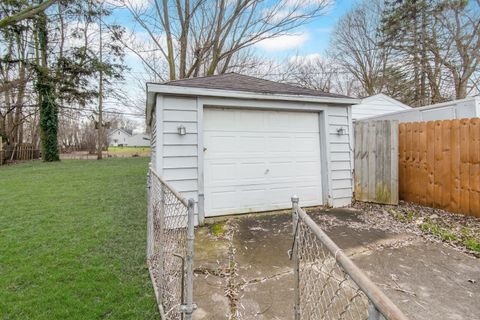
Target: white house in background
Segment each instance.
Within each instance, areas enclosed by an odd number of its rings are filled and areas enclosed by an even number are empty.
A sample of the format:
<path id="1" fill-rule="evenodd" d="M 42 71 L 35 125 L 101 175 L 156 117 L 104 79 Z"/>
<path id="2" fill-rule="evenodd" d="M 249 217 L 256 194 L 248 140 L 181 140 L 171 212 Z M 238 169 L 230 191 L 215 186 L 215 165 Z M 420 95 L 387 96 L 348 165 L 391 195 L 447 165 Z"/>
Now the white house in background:
<path id="1" fill-rule="evenodd" d="M 108 135 L 109 146 L 122 146 L 145 147 L 150 147 L 150 138 L 148 134 L 138 133 L 140 134 L 132 134 L 122 129 L 113 129 Z"/>
<path id="2" fill-rule="evenodd" d="M 108 140 L 109 146 L 115 146 L 123 145 L 123 146 L 127 145 L 127 140 L 131 137 L 131 133 L 128 132 L 122 129 L 114 129 L 109 132 L 108 136 Z"/>
<path id="3" fill-rule="evenodd" d="M 301 206 L 329 205 L 336 207 L 351 204 L 353 187 L 352 174 L 352 124 L 351 105 L 360 101 L 347 97 L 265 80 L 233 73 L 221 75 L 173 81 L 161 84 L 147 83 L 147 126 L 152 134 L 152 168 L 184 196 L 195 200 L 197 217 L 201 224 L 204 217 L 291 208 L 291 195 L 299 195 Z"/>
<path id="4" fill-rule="evenodd" d="M 407 110 L 411 109 L 411 107 L 400 102 L 384 94 L 381 93 L 362 99 L 361 103 L 352 106 L 352 116 L 353 120 L 357 120 L 374 116 L 384 115 L 389 113 Z"/>
<path id="5" fill-rule="evenodd" d="M 422 121 L 445 120 L 467 118 L 480 117 L 480 97 L 477 96 L 464 99 L 451 101 L 447 102 L 399 111 L 393 113 L 369 117 L 368 120 L 397 120 L 400 122 L 417 122 Z"/>

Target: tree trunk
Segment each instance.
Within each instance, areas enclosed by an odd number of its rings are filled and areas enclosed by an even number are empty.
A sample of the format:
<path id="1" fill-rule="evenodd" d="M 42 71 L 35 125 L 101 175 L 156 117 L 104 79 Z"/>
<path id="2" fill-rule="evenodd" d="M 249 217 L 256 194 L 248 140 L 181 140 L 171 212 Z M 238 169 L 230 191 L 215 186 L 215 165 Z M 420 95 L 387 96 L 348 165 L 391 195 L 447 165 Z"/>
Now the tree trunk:
<path id="1" fill-rule="evenodd" d="M 40 63 L 37 67 L 37 79 L 36 90 L 39 98 L 40 110 L 40 133 L 42 145 L 42 157 L 45 162 L 59 161 L 57 133 L 58 129 L 58 108 L 55 101 L 55 96 L 54 87 L 50 78 L 47 60 L 48 49 L 47 26 L 47 17 L 45 13 L 42 13 L 37 16 L 37 24 L 36 28 L 39 45 Z"/>

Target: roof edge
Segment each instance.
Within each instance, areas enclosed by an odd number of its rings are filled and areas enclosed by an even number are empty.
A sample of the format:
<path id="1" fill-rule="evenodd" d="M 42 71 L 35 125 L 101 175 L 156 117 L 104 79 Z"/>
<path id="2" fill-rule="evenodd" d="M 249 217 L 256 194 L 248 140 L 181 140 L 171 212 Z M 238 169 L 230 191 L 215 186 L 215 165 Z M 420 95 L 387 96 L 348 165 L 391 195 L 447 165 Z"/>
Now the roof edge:
<path id="1" fill-rule="evenodd" d="M 383 98 L 397 105 L 402 108 L 407 110 L 413 108 L 410 106 L 405 104 L 398 100 L 383 93 L 378 93 L 362 99 L 362 104 L 364 101 L 368 101 L 366 102 L 373 100 L 378 97 Z"/>
<path id="2" fill-rule="evenodd" d="M 361 99 L 345 97 L 328 97 L 309 95 L 280 94 L 276 93 L 262 93 L 249 91 L 231 90 L 204 88 L 161 84 L 155 83 L 147 83 L 147 93 L 178 94 L 185 95 L 202 96 L 221 97 L 245 99 L 264 100 L 281 100 L 307 102 L 327 103 L 351 105 L 352 104 L 360 103 Z"/>
<path id="3" fill-rule="evenodd" d="M 176 86 L 147 82 L 146 85 L 147 92 L 146 111 L 146 117 L 147 131 L 151 125 L 152 113 L 155 107 L 156 94 L 161 94 L 195 96 L 201 96 L 218 97 L 251 100 L 266 100 L 306 102 L 317 103 L 324 103 L 342 105 L 351 105 L 361 103 L 361 99 L 336 97 L 327 97 L 303 95 L 292 95 L 282 94 L 262 93 L 246 91 L 241 91 L 217 89 L 204 88 L 180 86 Z"/>

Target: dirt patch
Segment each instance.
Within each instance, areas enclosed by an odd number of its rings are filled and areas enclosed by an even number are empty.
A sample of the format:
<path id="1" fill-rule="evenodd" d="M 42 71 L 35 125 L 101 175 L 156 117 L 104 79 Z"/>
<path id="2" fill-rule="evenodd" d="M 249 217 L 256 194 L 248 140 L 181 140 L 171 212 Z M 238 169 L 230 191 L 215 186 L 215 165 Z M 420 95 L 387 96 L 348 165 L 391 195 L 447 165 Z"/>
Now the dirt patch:
<path id="1" fill-rule="evenodd" d="M 365 225 L 395 232 L 409 232 L 423 237 L 431 241 L 446 244 L 476 257 L 480 257 L 480 218 L 451 213 L 443 210 L 426 207 L 405 202 L 401 202 L 398 206 L 385 205 L 357 202 L 351 207 L 358 210 L 358 217 L 366 223 Z"/>

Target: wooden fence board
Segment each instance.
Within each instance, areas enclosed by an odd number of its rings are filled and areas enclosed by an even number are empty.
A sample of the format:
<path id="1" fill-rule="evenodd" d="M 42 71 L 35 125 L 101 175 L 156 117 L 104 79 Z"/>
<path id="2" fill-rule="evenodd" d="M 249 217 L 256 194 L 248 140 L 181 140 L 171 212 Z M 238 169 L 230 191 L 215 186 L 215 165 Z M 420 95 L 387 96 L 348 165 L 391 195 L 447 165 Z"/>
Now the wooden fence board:
<path id="1" fill-rule="evenodd" d="M 453 212 L 461 212 L 460 199 L 461 190 L 460 181 L 460 147 L 461 143 L 460 138 L 460 120 L 456 119 L 452 120 L 451 127 L 451 179 L 450 183 L 452 187 L 451 192 L 451 203 L 450 205 Z"/>
<path id="2" fill-rule="evenodd" d="M 427 190 L 426 186 L 428 185 L 427 157 L 427 127 L 425 122 L 421 122 L 419 125 L 419 145 L 418 143 L 419 149 L 419 176 L 418 174 L 420 187 L 419 194 L 419 203 L 423 205 L 427 205 Z"/>
<path id="3" fill-rule="evenodd" d="M 412 165 L 412 127 L 408 125 L 406 132 L 406 156 L 405 160 L 406 164 L 406 178 L 405 176 L 406 182 L 406 194 L 408 201 L 413 201 L 413 193 L 411 188 L 412 184 L 412 178 L 411 178 L 413 174 Z"/>
<path id="4" fill-rule="evenodd" d="M 461 145 L 460 152 L 460 169 L 461 189 L 460 193 L 461 201 L 461 212 L 468 214 L 470 213 L 469 199 L 470 197 L 470 187 L 469 183 L 470 179 L 469 152 L 469 119 L 461 119 L 460 134 Z"/>
<path id="5" fill-rule="evenodd" d="M 433 206 L 437 208 L 442 208 L 441 197 L 441 189 L 443 185 L 443 181 L 441 179 L 441 175 L 443 171 L 442 154 L 442 146 L 441 121 L 435 121 L 434 132 L 435 141 L 434 146 L 434 187 Z"/>
<path id="6" fill-rule="evenodd" d="M 434 191 L 435 187 L 434 172 L 434 168 L 435 160 L 434 156 L 435 144 L 435 122 L 428 122 L 427 125 L 427 167 L 428 183 L 426 189 L 426 206 L 434 206 Z"/>
<path id="7" fill-rule="evenodd" d="M 470 144 L 470 208 L 470 214 L 480 216 L 480 130 L 480 119 L 475 118 L 470 120 L 470 137 L 471 135 Z"/>
<path id="8" fill-rule="evenodd" d="M 388 156 L 388 160 L 391 164 L 390 169 L 390 174 L 389 178 L 391 189 L 391 198 L 390 200 L 392 204 L 398 204 L 399 198 L 399 181 L 398 176 L 399 172 L 398 157 L 397 158 L 398 153 L 399 137 L 398 138 L 399 125 L 398 121 L 389 121 L 390 128 L 389 132 L 390 136 L 390 149 L 387 148 Z"/>
<path id="9" fill-rule="evenodd" d="M 398 138 L 399 152 L 399 168 L 398 175 L 404 177 L 406 172 L 406 165 L 405 161 L 406 153 L 405 149 L 406 145 L 405 137 L 406 135 L 406 126 L 404 123 L 400 123 L 399 126 L 399 134 Z M 398 181 L 399 192 L 399 196 L 404 198 L 405 196 L 406 191 L 405 186 L 405 179 L 402 179 Z"/>
<path id="10" fill-rule="evenodd" d="M 368 142 L 369 144 L 368 136 L 369 132 L 368 131 L 368 127 L 365 123 L 362 128 L 363 132 L 362 140 L 362 144 L 361 159 L 362 159 L 361 164 L 362 169 L 361 173 L 362 173 L 360 181 L 360 185 L 362 186 L 363 194 L 364 199 L 368 199 L 368 186 L 369 182 L 368 175 L 369 170 L 368 169 Z"/>
<path id="11" fill-rule="evenodd" d="M 367 175 L 368 179 L 368 195 L 375 195 L 375 181 L 376 171 L 375 150 L 376 146 L 377 122 L 373 122 L 368 124 L 368 144 L 367 149 L 368 171 Z"/>
<path id="12" fill-rule="evenodd" d="M 442 208 L 449 208 L 451 199 L 451 159 L 452 155 L 451 150 L 451 121 L 442 121 L 442 158 L 443 168 L 442 177 L 443 185 L 441 198 Z"/>
<path id="13" fill-rule="evenodd" d="M 400 166 L 399 173 L 400 199 L 446 210 L 480 217 L 480 118 L 436 121 L 418 123 L 401 123 L 399 129 L 399 144 L 400 148 L 399 157 Z"/>
<path id="14" fill-rule="evenodd" d="M 377 121 L 360 122 L 355 125 L 355 145 L 356 149 L 354 154 L 355 160 L 355 196 L 356 200 L 391 204 L 398 204 L 398 163 L 399 159 L 398 154 L 398 122 L 381 120 Z"/>

